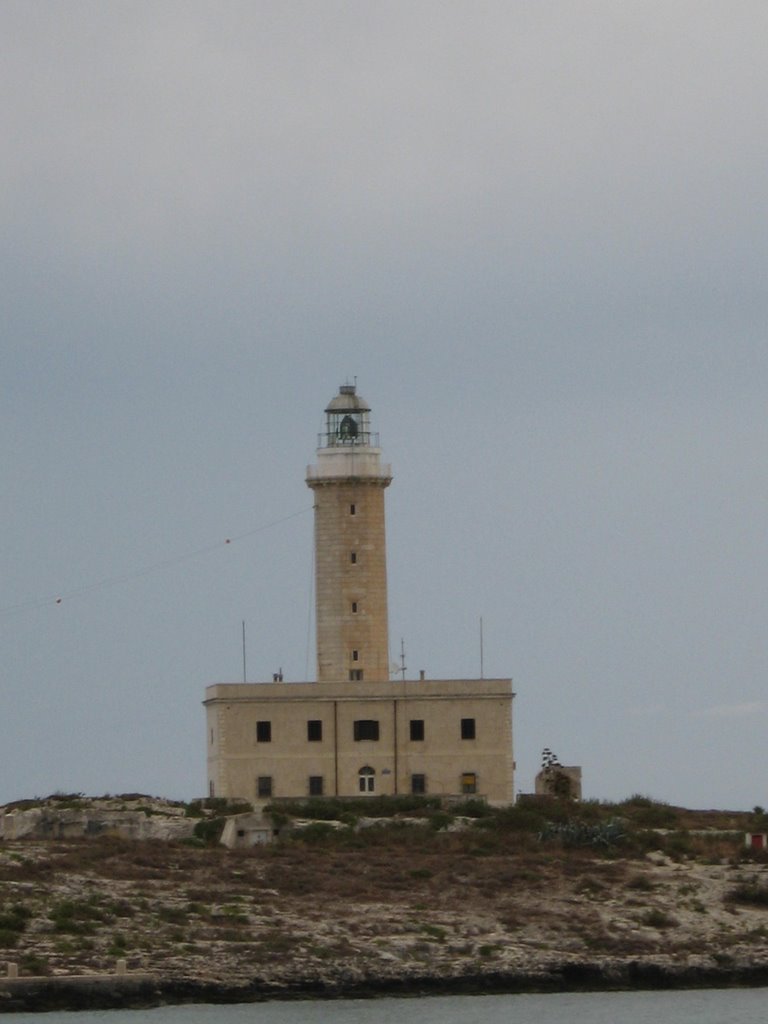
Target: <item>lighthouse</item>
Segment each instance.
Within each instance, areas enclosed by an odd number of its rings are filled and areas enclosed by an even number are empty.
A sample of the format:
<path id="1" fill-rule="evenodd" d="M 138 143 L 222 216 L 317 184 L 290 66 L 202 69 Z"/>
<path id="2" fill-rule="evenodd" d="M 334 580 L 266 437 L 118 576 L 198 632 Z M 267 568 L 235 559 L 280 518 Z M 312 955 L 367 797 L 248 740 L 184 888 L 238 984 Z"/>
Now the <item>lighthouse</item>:
<path id="1" fill-rule="evenodd" d="M 392 480 L 391 467 L 382 463 L 378 435 L 370 431 L 370 407 L 353 385 L 344 384 L 325 410 L 325 430 L 318 437 L 317 463 L 308 467 L 306 481 L 314 495 L 317 682 L 381 682 L 389 679 L 389 663 L 384 492 Z"/>
<path id="2" fill-rule="evenodd" d="M 377 796 L 434 796 L 454 799 L 472 796 L 498 805 L 514 801 L 514 764 L 512 748 L 512 681 L 508 678 L 431 678 L 425 669 L 408 679 L 404 671 L 390 680 L 389 666 L 385 510 L 385 492 L 393 479 L 390 465 L 383 463 L 378 435 L 371 430 L 371 409 L 353 384 L 343 384 L 326 407 L 314 463 L 307 468 L 305 480 L 313 494 L 317 668 L 316 680 L 292 680 L 288 674 L 261 681 L 212 684 L 205 690 L 208 794 L 260 804 L 271 800 L 334 797 L 366 799 Z"/>

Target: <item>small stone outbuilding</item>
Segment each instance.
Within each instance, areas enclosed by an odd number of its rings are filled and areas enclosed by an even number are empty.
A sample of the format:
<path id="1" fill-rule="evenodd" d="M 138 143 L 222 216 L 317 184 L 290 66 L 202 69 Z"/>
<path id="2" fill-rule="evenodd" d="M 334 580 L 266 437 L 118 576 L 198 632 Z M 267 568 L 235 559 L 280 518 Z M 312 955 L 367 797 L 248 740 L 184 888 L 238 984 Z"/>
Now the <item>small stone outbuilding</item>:
<path id="1" fill-rule="evenodd" d="M 223 830 L 220 843 L 231 849 L 238 848 L 248 848 L 269 843 L 277 834 L 271 818 L 257 811 L 232 816 L 228 817 Z"/>

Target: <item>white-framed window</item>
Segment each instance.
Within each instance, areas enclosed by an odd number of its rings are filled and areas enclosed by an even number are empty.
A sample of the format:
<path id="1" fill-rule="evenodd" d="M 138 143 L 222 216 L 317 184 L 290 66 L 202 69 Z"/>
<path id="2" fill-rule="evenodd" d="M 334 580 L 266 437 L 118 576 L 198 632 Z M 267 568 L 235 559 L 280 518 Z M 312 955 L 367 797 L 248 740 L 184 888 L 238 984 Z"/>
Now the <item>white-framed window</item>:
<path id="1" fill-rule="evenodd" d="M 369 794 L 375 792 L 375 770 L 369 766 L 363 766 L 358 773 L 358 786 L 360 794 Z"/>

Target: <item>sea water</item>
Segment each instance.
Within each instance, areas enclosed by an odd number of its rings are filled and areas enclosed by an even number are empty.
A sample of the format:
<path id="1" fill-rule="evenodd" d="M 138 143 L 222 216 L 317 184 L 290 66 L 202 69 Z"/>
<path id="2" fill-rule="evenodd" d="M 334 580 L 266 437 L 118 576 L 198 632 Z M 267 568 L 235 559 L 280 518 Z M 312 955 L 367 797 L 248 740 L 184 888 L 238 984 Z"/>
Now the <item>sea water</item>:
<path id="1" fill-rule="evenodd" d="M 753 1024 L 765 1018 L 768 1011 L 768 988 L 658 992 L 579 993 L 540 995 L 510 995 L 390 998 L 363 1000 L 295 1001 L 221 1005 L 200 1004 L 162 1007 L 156 1009 L 20 1014 L 0 1014 L 0 1024 L 138 1024 L 141 1020 L 153 1024 L 546 1024 L 694 1024 Z"/>

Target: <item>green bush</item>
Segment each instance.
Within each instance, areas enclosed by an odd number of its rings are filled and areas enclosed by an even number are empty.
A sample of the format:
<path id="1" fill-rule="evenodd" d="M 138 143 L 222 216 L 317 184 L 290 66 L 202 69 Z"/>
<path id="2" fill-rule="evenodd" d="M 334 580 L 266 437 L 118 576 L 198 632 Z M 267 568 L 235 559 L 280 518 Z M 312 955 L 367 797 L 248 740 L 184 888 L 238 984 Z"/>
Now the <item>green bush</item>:
<path id="1" fill-rule="evenodd" d="M 692 839 L 689 833 L 685 831 L 680 831 L 669 834 L 660 838 L 659 845 L 663 851 L 676 860 L 683 859 L 692 855 L 693 851 Z"/>
<path id="2" fill-rule="evenodd" d="M 655 886 L 652 880 L 647 875 L 639 874 L 634 876 L 627 881 L 627 888 L 638 891 L 645 892 L 649 892 L 654 890 Z"/>
<path id="3" fill-rule="evenodd" d="M 271 816 L 280 815 L 289 818 L 305 818 L 324 821 L 333 820 L 343 821 L 360 817 L 392 817 L 417 813 L 426 813 L 440 808 L 441 804 L 440 798 L 417 795 L 358 797 L 340 799 L 331 797 L 325 798 L 320 797 L 303 800 L 293 800 L 277 801 L 264 808 Z"/>
<path id="4" fill-rule="evenodd" d="M 546 817 L 536 809 L 523 804 L 492 810 L 490 815 L 478 818 L 475 822 L 476 827 L 486 829 L 503 831 L 539 833 L 546 824 Z"/>
<path id="5" fill-rule="evenodd" d="M 435 831 L 441 831 L 447 828 L 454 820 L 454 816 L 444 811 L 439 811 L 432 813 L 429 817 L 429 824 L 431 829 Z"/>
<path id="6" fill-rule="evenodd" d="M 48 975 L 50 973 L 47 958 L 34 954 L 28 954 L 21 960 L 21 968 L 23 973 L 27 975 L 38 976 Z"/>
<path id="7" fill-rule="evenodd" d="M 757 907 L 768 907 L 768 887 L 759 885 L 756 881 L 747 883 L 742 883 L 730 890 L 726 897 L 727 901 L 745 904 Z"/>
<path id="8" fill-rule="evenodd" d="M 46 798 L 48 802 L 55 803 L 59 809 L 81 809 L 87 805 L 84 793 L 67 793 L 57 792 Z"/>
<path id="9" fill-rule="evenodd" d="M 678 810 L 661 801 L 657 801 L 645 796 L 635 794 L 619 805 L 624 815 L 636 825 L 647 828 L 673 828 L 678 822 Z"/>
<path id="10" fill-rule="evenodd" d="M 647 926 L 662 930 L 667 928 L 676 927 L 678 923 L 676 919 L 664 911 L 658 908 L 651 908 L 640 919 L 641 923 Z"/>
<path id="11" fill-rule="evenodd" d="M 207 845 L 215 845 L 219 843 L 226 821 L 224 817 L 216 817 L 214 818 L 203 818 L 196 823 L 193 832 L 194 838 L 201 840 Z"/>
<path id="12" fill-rule="evenodd" d="M 217 816 L 232 815 L 253 812 L 253 804 L 241 799 L 232 799 L 221 797 L 209 797 L 209 798 L 194 800 L 185 806 L 185 817 L 201 818 L 206 816 L 206 811 L 212 812 Z"/>
<path id="13" fill-rule="evenodd" d="M 49 914 L 49 918 L 53 923 L 55 932 L 84 935 L 93 934 L 96 929 L 95 922 L 102 922 L 105 918 L 105 913 L 91 901 L 64 900 L 54 905 Z"/>
<path id="14" fill-rule="evenodd" d="M 108 955 L 115 957 L 123 957 L 128 949 L 129 945 L 127 937 L 122 933 L 115 933 L 112 938 L 112 942 L 108 950 Z"/>
<path id="15" fill-rule="evenodd" d="M 476 799 L 468 799 L 458 803 L 451 805 L 451 811 L 454 815 L 462 817 L 468 817 L 478 819 L 489 817 L 494 815 L 494 810 L 484 800 Z"/>
<path id="16" fill-rule="evenodd" d="M 337 832 L 336 828 L 325 821 L 314 821 L 305 827 L 297 830 L 292 834 L 292 838 L 304 842 L 312 844 L 320 842 L 336 836 Z"/>
<path id="17" fill-rule="evenodd" d="M 15 904 L 9 908 L 3 908 L 0 912 L 0 930 L 10 932 L 20 933 L 24 931 L 28 920 L 31 916 L 31 911 L 21 904 Z"/>
<path id="18" fill-rule="evenodd" d="M 313 800 L 289 802 L 277 802 L 266 806 L 265 812 L 269 814 L 273 820 L 282 823 L 294 818 L 306 818 L 317 821 L 341 820 L 342 815 L 348 810 L 348 806 L 341 801 L 330 798 L 319 797 Z"/>
<path id="19" fill-rule="evenodd" d="M 188 911 L 185 907 L 165 905 L 159 908 L 157 914 L 159 920 L 171 923 L 186 923 L 188 916 Z"/>

